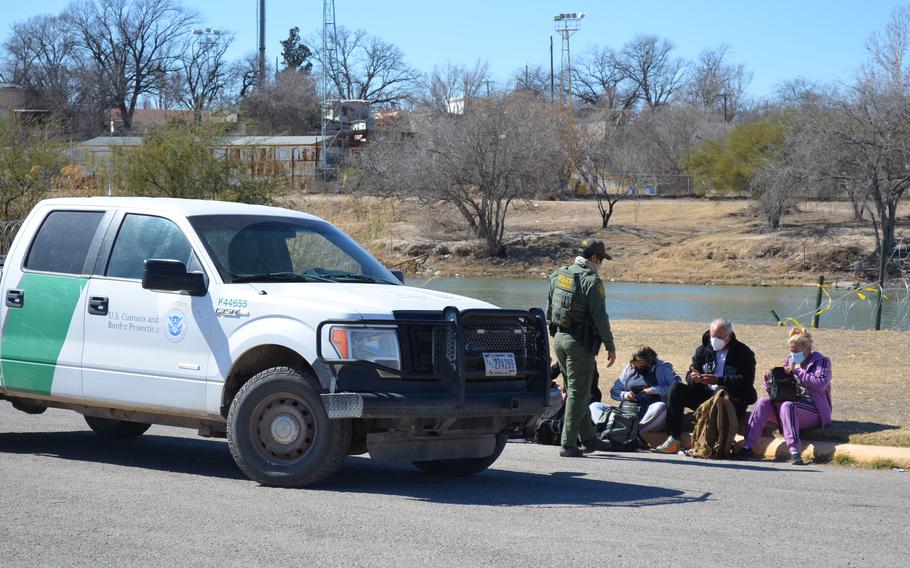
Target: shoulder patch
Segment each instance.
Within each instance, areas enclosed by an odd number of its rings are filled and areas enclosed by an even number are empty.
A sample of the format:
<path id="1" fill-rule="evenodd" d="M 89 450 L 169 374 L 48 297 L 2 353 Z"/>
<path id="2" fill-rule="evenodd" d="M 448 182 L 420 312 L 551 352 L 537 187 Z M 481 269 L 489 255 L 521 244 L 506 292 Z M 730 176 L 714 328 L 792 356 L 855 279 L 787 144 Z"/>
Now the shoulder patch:
<path id="1" fill-rule="evenodd" d="M 575 279 L 570 276 L 563 274 L 558 274 L 555 285 L 556 287 L 566 291 L 573 292 L 575 291 Z"/>
<path id="2" fill-rule="evenodd" d="M 597 289 L 599 294 L 602 299 L 605 298 L 605 288 L 603 283 L 602 282 L 598 284 Z"/>

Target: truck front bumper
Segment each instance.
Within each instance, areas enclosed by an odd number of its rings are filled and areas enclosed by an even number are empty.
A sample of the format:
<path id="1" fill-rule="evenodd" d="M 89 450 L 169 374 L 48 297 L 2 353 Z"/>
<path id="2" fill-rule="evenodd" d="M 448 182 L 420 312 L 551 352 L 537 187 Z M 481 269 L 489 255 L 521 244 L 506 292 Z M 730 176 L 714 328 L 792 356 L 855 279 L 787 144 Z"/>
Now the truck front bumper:
<path id="1" fill-rule="evenodd" d="M 354 418 L 430 418 L 516 416 L 537 416 L 543 413 L 547 407 L 547 402 L 537 392 L 518 392 L 516 393 L 480 393 L 468 395 L 462 404 L 458 396 L 445 394 L 401 393 L 337 393 L 320 395 L 329 417 L 333 419 Z M 559 404 L 559 393 L 550 395 L 549 405 Z"/>

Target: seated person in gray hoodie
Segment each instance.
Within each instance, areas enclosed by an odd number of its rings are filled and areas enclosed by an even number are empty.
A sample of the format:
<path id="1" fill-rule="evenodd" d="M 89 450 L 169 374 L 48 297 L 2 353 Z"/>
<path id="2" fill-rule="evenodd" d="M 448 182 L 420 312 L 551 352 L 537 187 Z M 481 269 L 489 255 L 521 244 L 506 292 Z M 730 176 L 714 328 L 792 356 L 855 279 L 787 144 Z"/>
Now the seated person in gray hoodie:
<path id="1" fill-rule="evenodd" d="M 666 402 L 670 387 L 681 379 L 670 363 L 659 359 L 656 352 L 648 346 L 641 346 L 636 348 L 629 363 L 624 368 L 610 391 L 611 398 L 621 402 L 620 406 L 632 407 L 637 404 L 640 421 L 639 432 L 662 431 L 666 423 Z M 599 422 L 609 405 L 596 401 L 589 406 L 595 424 Z"/>

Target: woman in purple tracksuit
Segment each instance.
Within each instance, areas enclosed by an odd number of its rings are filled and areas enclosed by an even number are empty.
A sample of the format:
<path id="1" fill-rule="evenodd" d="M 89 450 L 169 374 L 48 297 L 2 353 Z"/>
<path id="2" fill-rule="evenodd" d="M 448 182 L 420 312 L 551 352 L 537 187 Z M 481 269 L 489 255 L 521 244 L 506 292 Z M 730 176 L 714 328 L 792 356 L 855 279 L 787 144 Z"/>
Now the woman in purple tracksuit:
<path id="1" fill-rule="evenodd" d="M 791 464 L 802 465 L 799 430 L 829 425 L 832 420 L 832 407 L 830 385 L 832 371 L 830 359 L 813 350 L 813 341 L 809 331 L 798 327 L 791 330 L 789 341 L 790 354 L 783 367 L 794 374 L 798 383 L 802 388 L 797 401 L 792 402 L 774 403 L 767 397 L 760 398 L 754 406 L 748 425 L 740 457 L 745 458 L 752 456 L 752 446 L 756 443 L 768 421 L 779 423 L 791 455 Z"/>

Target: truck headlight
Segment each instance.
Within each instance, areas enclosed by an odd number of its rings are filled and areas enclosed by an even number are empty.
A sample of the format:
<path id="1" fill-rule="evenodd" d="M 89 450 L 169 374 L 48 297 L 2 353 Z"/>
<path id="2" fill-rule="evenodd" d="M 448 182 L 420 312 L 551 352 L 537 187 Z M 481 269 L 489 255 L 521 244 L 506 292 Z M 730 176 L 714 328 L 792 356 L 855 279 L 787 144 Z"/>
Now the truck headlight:
<path id="1" fill-rule="evenodd" d="M 329 335 L 331 344 L 340 359 L 350 361 L 358 360 L 372 362 L 389 367 L 401 370 L 400 353 L 398 339 L 395 329 L 376 328 L 332 327 Z"/>

